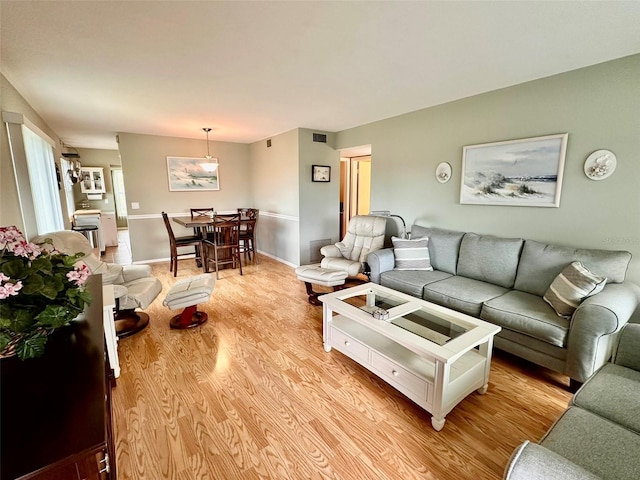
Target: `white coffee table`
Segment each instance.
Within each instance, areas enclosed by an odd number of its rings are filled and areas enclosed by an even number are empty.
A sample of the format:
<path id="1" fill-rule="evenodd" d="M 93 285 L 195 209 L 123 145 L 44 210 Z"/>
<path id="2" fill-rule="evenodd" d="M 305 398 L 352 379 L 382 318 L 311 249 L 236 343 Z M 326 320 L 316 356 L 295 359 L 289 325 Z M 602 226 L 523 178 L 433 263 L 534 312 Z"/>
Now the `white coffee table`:
<path id="1" fill-rule="evenodd" d="M 370 370 L 431 414 L 433 428 L 438 431 L 444 427 L 445 417 L 455 406 L 474 390 L 484 395 L 488 387 L 493 338 L 502 328 L 458 312 L 372 283 L 368 283 L 321 296 L 319 300 L 323 303 L 323 333 L 324 349 L 328 352 L 334 348 Z M 375 307 L 366 306 L 366 294 L 372 291 L 375 297 Z M 375 309 L 378 317 L 388 315 L 388 319 L 378 319 L 373 316 Z"/>

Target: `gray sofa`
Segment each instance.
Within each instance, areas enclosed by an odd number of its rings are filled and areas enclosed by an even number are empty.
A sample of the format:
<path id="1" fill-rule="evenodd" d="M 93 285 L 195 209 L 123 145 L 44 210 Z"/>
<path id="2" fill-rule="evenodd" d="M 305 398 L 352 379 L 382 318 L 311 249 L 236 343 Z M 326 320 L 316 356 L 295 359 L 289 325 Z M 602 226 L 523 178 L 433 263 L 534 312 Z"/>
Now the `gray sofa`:
<path id="1" fill-rule="evenodd" d="M 637 287 L 624 282 L 631 256 L 630 252 L 579 249 L 542 243 L 518 238 L 506 238 L 425 227 L 414 225 L 411 231 L 411 238 L 429 237 L 428 250 L 433 271 L 413 270 L 394 270 L 394 249 L 384 249 L 368 254 L 371 281 L 453 309 L 501 326 L 502 330 L 495 339 L 495 347 L 568 376 L 575 382 L 582 383 L 610 358 L 619 332 L 638 306 Z M 560 317 L 542 297 L 558 274 L 573 261 L 579 261 L 592 271 L 607 277 L 607 283 L 601 292 L 584 300 L 569 319 Z"/>
<path id="2" fill-rule="evenodd" d="M 531 479 L 560 480 L 583 480 L 596 479 L 635 480 L 640 478 L 640 388 L 640 324 L 629 324 L 622 329 L 618 348 L 612 363 L 607 363 L 585 382 L 573 397 L 569 407 L 537 445 L 526 441 L 516 449 L 505 471 L 505 478 L 511 480 Z"/>

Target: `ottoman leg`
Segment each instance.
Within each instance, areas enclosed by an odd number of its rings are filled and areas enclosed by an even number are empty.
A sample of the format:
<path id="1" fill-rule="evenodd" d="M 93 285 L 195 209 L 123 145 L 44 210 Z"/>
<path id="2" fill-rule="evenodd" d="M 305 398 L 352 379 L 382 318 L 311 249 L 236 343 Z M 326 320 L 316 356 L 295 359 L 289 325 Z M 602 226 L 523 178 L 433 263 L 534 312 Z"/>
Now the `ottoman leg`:
<path id="1" fill-rule="evenodd" d="M 309 282 L 305 282 L 306 292 L 308 295 L 308 299 L 309 303 L 315 306 L 319 306 L 323 303 L 319 301 L 317 297 L 318 297 L 319 293 L 314 291 L 313 292 L 312 284 Z"/>
<path id="2" fill-rule="evenodd" d="M 170 327 L 174 329 L 186 329 L 198 326 L 206 322 L 209 316 L 204 312 L 197 311 L 197 305 L 193 305 L 185 308 L 181 313 L 173 317 L 170 321 Z"/>

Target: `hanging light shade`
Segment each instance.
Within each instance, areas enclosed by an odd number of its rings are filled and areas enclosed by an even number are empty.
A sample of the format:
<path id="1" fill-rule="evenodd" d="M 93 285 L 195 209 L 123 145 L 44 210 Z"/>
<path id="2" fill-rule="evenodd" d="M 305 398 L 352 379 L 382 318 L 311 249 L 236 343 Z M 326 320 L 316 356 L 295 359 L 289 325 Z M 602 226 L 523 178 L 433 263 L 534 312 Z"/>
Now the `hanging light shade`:
<path id="1" fill-rule="evenodd" d="M 201 168 L 207 172 L 211 173 L 217 171 L 218 165 L 217 158 L 213 158 L 210 154 L 209 145 L 209 132 L 213 129 L 206 127 L 201 129 L 206 133 L 207 151 L 207 155 L 205 156 L 206 162 L 200 164 Z"/>

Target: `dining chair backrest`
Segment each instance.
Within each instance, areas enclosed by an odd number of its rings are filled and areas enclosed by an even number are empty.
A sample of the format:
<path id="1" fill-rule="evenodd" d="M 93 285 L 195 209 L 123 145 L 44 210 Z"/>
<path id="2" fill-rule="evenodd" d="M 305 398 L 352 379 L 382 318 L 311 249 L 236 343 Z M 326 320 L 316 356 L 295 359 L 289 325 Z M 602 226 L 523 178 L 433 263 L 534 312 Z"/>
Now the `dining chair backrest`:
<path id="1" fill-rule="evenodd" d="M 238 208 L 237 210 L 241 215 L 243 218 L 256 219 L 258 218 L 259 210 L 260 209 L 250 208 Z"/>
<path id="2" fill-rule="evenodd" d="M 175 235 L 172 229 L 168 216 L 168 214 L 164 212 L 162 212 L 162 216 L 164 221 L 165 226 L 167 230 L 171 244 L 175 244 Z"/>
<path id="3" fill-rule="evenodd" d="M 234 245 L 239 243 L 239 233 L 241 216 L 238 212 L 234 214 L 216 214 L 214 218 L 214 226 L 216 233 L 216 240 L 218 244 Z"/>
<path id="4" fill-rule="evenodd" d="M 212 217 L 215 213 L 215 209 L 213 207 L 209 208 L 192 208 L 190 209 L 191 217 L 204 216 Z"/>
<path id="5" fill-rule="evenodd" d="M 213 221 L 215 231 L 212 239 L 208 238 L 203 241 L 204 249 L 204 256 L 205 272 L 209 272 L 209 264 L 212 260 L 215 266 L 216 278 L 219 278 L 219 270 L 220 266 L 231 264 L 235 269 L 238 265 L 242 276 L 242 265 L 240 255 L 240 232 L 241 216 L 238 212 L 234 214 L 216 214 Z"/>

